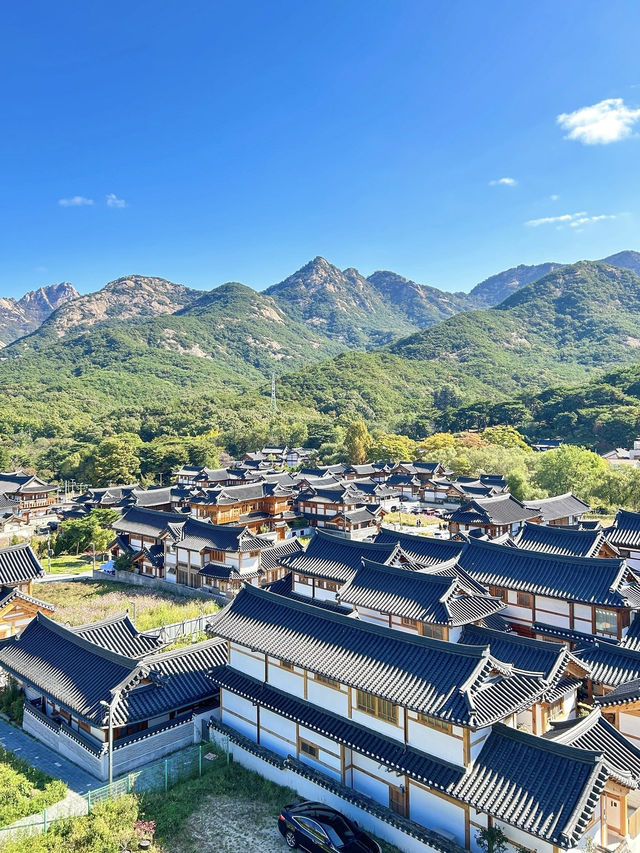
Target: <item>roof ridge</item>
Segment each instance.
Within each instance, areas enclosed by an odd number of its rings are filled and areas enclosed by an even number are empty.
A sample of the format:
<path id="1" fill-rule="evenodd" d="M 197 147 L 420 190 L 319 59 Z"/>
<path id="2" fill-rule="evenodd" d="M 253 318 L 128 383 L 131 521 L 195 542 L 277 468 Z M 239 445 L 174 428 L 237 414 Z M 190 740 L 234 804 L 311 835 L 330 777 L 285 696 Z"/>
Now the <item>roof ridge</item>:
<path id="1" fill-rule="evenodd" d="M 399 631 L 351 617 L 296 600 L 244 583 L 242 588 L 236 597 L 210 620 L 210 625 L 215 629 L 215 625 L 219 618 L 239 600 L 241 595 L 272 600 L 277 597 L 277 604 L 282 607 L 309 613 L 310 616 L 336 622 L 357 631 L 386 636 L 396 641 L 425 647 L 445 653 L 481 659 L 485 654 L 481 647 L 464 645 Z"/>
<path id="2" fill-rule="evenodd" d="M 493 733 L 511 740 L 530 746 L 535 749 L 546 751 L 578 761 L 596 766 L 601 762 L 603 757 L 601 751 L 589 750 L 557 742 L 534 734 L 510 727 L 502 723 L 494 723 L 493 728 Z"/>
<path id="3" fill-rule="evenodd" d="M 391 564 L 381 563 L 362 557 L 362 566 L 356 572 L 364 568 L 404 577 L 406 576 L 426 578 L 431 582 L 445 586 L 449 586 L 457 581 L 457 578 L 450 576 L 440 575 L 425 571 L 416 571 Z"/>
<path id="4" fill-rule="evenodd" d="M 624 558 L 579 557 L 579 556 L 534 551 L 516 546 L 509 546 L 507 550 L 510 554 L 514 555 L 519 552 L 526 556 L 527 560 L 550 560 L 581 565 L 588 565 L 593 566 L 597 565 L 613 567 L 613 564 L 625 563 Z M 466 543 L 466 549 L 470 547 L 505 551 L 505 546 L 490 540 L 482 540 L 471 536 Z"/>
<path id="5" fill-rule="evenodd" d="M 132 670 L 140 664 L 138 659 L 132 658 L 107 649 L 102 646 L 76 634 L 71 629 L 66 627 L 46 616 L 40 610 L 36 614 L 35 619 L 30 621 L 16 637 L 18 642 L 23 632 L 29 628 L 34 622 L 43 624 L 49 630 L 66 639 L 73 644 L 124 667 L 130 667 Z"/>

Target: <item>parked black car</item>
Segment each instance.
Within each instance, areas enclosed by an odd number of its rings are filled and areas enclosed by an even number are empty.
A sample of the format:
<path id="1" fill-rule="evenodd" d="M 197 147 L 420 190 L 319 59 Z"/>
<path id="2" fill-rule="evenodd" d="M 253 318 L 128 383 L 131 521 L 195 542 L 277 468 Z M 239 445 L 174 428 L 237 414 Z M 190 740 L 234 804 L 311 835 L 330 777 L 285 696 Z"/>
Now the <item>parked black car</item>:
<path id="1" fill-rule="evenodd" d="M 379 845 L 359 829 L 357 824 L 334 809 L 319 802 L 304 801 L 299 803 L 285 806 L 281 811 L 278 821 L 278 828 L 289 848 L 293 849 L 298 848 L 314 853 L 381 853 Z"/>

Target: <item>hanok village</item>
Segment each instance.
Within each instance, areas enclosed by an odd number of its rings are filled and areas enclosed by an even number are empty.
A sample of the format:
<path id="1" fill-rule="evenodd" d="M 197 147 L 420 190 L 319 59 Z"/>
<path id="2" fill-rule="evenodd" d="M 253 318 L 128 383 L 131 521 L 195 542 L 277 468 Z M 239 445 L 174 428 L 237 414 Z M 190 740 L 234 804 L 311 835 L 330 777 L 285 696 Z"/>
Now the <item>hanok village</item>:
<path id="1" fill-rule="evenodd" d="M 94 575 L 132 584 L 200 591 L 223 606 L 206 620 L 206 639 L 172 649 L 162 631 L 138 632 L 130 613 L 75 627 L 57 621 L 41 580 L 45 572 L 28 543 L 0 551 L 0 668 L 25 691 L 24 730 L 105 782 L 197 741 L 228 749 L 233 760 L 309 798 L 330 804 L 404 851 L 478 852 L 478 831 L 498 826 L 514 850 L 554 853 L 583 849 L 640 851 L 640 513 L 620 511 L 610 527 L 585 518 L 590 508 L 570 493 L 527 503 L 513 498 L 503 477 L 458 478 L 437 462 L 306 467 L 302 449 L 265 448 L 224 469 L 183 467 L 171 485 L 148 489 L 132 483 L 84 491 L 62 516 L 79 519 L 98 507 L 117 509 L 108 559 Z M 15 471 L 0 475 L 8 512 L 17 520 L 51 498 L 48 484 Z M 409 529 L 384 521 L 399 506 L 418 508 L 438 523 Z"/>

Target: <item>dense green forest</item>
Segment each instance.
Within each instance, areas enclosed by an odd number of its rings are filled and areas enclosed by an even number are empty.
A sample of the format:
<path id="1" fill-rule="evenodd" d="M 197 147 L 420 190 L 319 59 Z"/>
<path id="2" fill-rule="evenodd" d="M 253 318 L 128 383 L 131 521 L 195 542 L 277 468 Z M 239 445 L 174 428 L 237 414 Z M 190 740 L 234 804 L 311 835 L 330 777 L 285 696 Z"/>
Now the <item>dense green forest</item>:
<path id="1" fill-rule="evenodd" d="M 52 314 L 39 330 L 4 349 L 0 361 L 0 467 L 31 466 L 49 477 L 95 483 L 164 477 L 181 464 L 216 464 L 222 452 L 235 457 L 272 441 L 313 447 L 324 460 L 345 456 L 344 437 L 352 422 L 363 420 L 374 435 L 403 436 L 418 442 L 436 431 L 460 431 L 501 424 L 515 425 L 530 439 L 556 435 L 600 451 L 629 443 L 640 429 L 640 358 L 640 278 L 634 272 L 600 263 L 584 262 L 554 269 L 542 278 L 517 290 L 497 307 L 458 313 L 431 327 L 366 352 L 350 351 L 341 336 L 353 305 L 364 299 L 356 316 L 363 335 L 362 316 L 371 305 L 370 283 L 353 271 L 341 272 L 316 258 L 298 286 L 312 290 L 317 303 L 323 287 L 337 288 L 343 277 L 349 289 L 332 293 L 331 310 L 310 319 L 293 300 L 295 282 L 288 280 L 267 296 L 235 283 L 201 294 L 164 282 L 163 300 L 188 302 L 173 313 L 147 316 L 141 304 L 129 319 L 113 319 L 113 306 L 101 316 L 85 296 L 79 310 L 74 299 Z M 383 273 L 387 288 L 409 288 L 415 298 L 427 298 L 414 283 Z M 270 411 L 269 398 L 272 373 L 277 375 L 278 415 Z M 375 323 L 389 316 L 385 301 Z"/>

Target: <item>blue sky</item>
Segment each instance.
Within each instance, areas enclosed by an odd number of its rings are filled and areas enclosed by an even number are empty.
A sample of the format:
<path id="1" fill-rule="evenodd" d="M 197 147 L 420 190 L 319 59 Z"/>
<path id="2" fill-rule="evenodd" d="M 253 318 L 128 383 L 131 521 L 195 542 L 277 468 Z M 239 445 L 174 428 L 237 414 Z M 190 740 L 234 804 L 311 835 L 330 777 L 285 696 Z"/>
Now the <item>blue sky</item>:
<path id="1" fill-rule="evenodd" d="M 640 249 L 640 64 L 637 46 L 640 4 L 634 2 L 574 0 L 528 3 L 467 0 L 352 0 L 233 2 L 222 1 L 62 3 L 28 2 L 5 7 L 2 32 L 3 128 L 0 138 L 3 196 L 0 242 L 0 295 L 17 295 L 44 284 L 68 279 L 83 293 L 127 273 L 158 275 L 205 290 L 232 279 L 260 288 L 280 280 L 319 253 L 340 267 L 355 266 L 366 274 L 382 267 L 445 289 L 467 289 L 488 275 L 516 264 L 601 257 L 624 248 Z"/>

